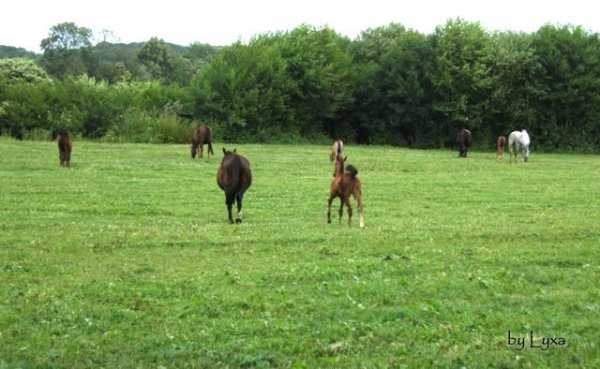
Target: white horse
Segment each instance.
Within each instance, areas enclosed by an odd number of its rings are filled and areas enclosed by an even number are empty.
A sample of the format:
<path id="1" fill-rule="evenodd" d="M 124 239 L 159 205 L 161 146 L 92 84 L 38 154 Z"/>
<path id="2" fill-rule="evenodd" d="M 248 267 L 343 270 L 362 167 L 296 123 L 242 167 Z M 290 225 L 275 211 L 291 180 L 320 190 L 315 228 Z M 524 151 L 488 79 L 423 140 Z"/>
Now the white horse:
<path id="1" fill-rule="evenodd" d="M 515 158 L 515 164 L 517 161 L 517 153 L 520 151 L 524 162 L 528 162 L 529 152 L 530 138 L 526 130 L 521 131 L 514 131 L 510 133 L 508 140 L 508 145 L 510 153 L 510 161 L 512 164 L 512 157 L 514 152 Z"/>

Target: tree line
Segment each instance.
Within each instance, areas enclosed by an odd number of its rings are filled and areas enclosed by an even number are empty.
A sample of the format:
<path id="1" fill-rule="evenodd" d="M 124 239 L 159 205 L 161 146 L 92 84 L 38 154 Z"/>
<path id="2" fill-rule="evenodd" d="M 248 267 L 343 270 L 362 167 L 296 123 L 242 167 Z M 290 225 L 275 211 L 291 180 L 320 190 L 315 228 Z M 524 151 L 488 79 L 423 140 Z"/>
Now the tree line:
<path id="1" fill-rule="evenodd" d="M 103 42 L 91 46 L 91 31 L 71 23 L 58 24 L 41 43 L 44 54 L 35 58 L 0 58 L 0 127 L 2 133 L 19 137 L 62 130 L 88 138 L 142 142 L 188 142 L 190 126 L 202 121 L 213 126 L 216 136 L 226 141 L 299 141 L 325 142 L 339 137 L 351 142 L 426 148 L 452 147 L 457 130 L 464 127 L 472 130 L 476 147 L 484 149 L 493 146 L 496 136 L 525 128 L 530 132 L 535 149 L 593 151 L 600 150 L 600 43 L 598 35 L 576 26 L 544 25 L 536 33 L 488 32 L 478 23 L 453 18 L 428 35 L 394 24 L 367 30 L 354 40 L 340 35 L 331 28 L 302 25 L 290 31 L 257 35 L 247 43 L 238 42 L 225 47 L 195 44 L 183 48 L 153 37 L 143 44 L 125 45 Z"/>

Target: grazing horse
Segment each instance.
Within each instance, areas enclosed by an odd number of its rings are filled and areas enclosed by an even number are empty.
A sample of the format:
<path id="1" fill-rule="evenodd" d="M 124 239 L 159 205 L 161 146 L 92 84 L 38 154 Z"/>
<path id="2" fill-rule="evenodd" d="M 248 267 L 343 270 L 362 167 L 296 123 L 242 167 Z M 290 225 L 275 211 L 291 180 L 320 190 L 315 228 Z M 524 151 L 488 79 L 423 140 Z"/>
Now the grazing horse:
<path id="1" fill-rule="evenodd" d="M 522 156 L 524 162 L 528 162 L 530 138 L 526 130 L 520 131 L 514 131 L 510 133 L 508 140 L 508 144 L 510 155 L 510 163 L 512 163 L 513 152 L 514 153 L 515 159 L 515 164 L 517 161 L 517 153 L 520 152 Z"/>
<path id="2" fill-rule="evenodd" d="M 252 182 L 252 175 L 249 162 L 246 158 L 236 153 L 236 149 L 229 151 L 223 148 L 224 157 L 217 173 L 217 182 L 219 186 L 225 193 L 226 203 L 228 211 L 228 218 L 231 224 L 234 222 L 232 216 L 232 207 L 234 202 L 237 202 L 237 214 L 236 223 L 242 223 L 242 201 L 244 193 L 250 186 Z"/>
<path id="3" fill-rule="evenodd" d="M 59 154 L 60 166 L 65 166 L 70 167 L 70 162 L 72 147 L 72 142 L 71 137 L 67 134 L 58 134 L 58 144 Z"/>
<path id="4" fill-rule="evenodd" d="M 336 197 L 340 197 L 340 207 L 338 211 L 340 224 L 343 216 L 343 206 L 346 205 L 348 212 L 348 225 L 351 226 L 352 208 L 349 199 L 350 195 L 353 195 L 357 202 L 359 214 L 359 222 L 360 228 L 364 228 L 363 209 L 362 198 L 361 181 L 357 176 L 358 172 L 356 168 L 349 164 L 346 168 L 346 174 L 344 171 L 344 164 L 347 157 L 343 159 L 339 153 L 336 156 L 336 174 L 334 179 L 331 184 L 328 202 L 328 214 L 327 212 L 328 223 L 331 223 L 331 208 L 332 202 Z"/>
<path id="5" fill-rule="evenodd" d="M 466 158 L 467 154 L 468 148 L 472 141 L 472 137 L 471 132 L 467 129 L 463 128 L 457 135 L 457 141 L 459 145 L 459 157 Z"/>
<path id="6" fill-rule="evenodd" d="M 211 153 L 213 156 L 214 154 L 212 147 L 212 130 L 209 126 L 202 124 L 197 127 L 194 131 L 192 140 L 191 153 L 192 158 L 195 158 L 198 153 L 199 158 L 203 158 L 203 145 L 208 144 L 207 157 L 209 157 Z"/>
<path id="7" fill-rule="evenodd" d="M 506 140 L 507 141 L 505 136 L 502 135 L 497 138 L 496 147 L 497 160 L 498 159 L 504 159 L 504 152 L 506 144 Z"/>
<path id="8" fill-rule="evenodd" d="M 340 139 L 338 139 L 334 141 L 330 155 L 330 162 L 334 162 L 336 158 L 336 154 L 337 155 L 342 153 L 344 144 L 342 140 Z"/>

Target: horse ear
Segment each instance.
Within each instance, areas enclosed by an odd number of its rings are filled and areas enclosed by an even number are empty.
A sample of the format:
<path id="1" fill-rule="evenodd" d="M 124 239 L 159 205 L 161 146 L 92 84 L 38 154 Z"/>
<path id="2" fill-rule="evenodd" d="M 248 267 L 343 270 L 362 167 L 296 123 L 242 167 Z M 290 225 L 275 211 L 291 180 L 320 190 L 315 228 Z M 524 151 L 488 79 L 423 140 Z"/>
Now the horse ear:
<path id="1" fill-rule="evenodd" d="M 223 146 L 223 153 L 226 154 L 226 150 Z"/>
<path id="2" fill-rule="evenodd" d="M 343 160 L 345 162 L 346 161 L 348 156 L 346 155 Z"/>

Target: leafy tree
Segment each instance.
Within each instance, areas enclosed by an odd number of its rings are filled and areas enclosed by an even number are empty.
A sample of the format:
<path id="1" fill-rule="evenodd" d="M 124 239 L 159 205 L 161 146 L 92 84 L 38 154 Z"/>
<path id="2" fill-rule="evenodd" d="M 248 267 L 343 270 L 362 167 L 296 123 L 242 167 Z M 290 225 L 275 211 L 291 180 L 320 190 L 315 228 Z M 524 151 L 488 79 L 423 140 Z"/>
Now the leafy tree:
<path id="1" fill-rule="evenodd" d="M 45 51 L 50 50 L 74 50 L 91 46 L 92 31 L 90 29 L 83 27 L 78 27 L 74 22 L 65 22 L 56 25 L 51 28 L 49 36 L 41 41 L 40 48 Z"/>
<path id="2" fill-rule="evenodd" d="M 83 74 L 87 72 L 88 53 L 91 43 L 92 31 L 84 27 L 78 27 L 74 22 L 65 22 L 56 25 L 51 28 L 49 36 L 41 41 L 40 47 L 45 51 L 40 61 L 49 74 L 60 79 L 70 76 L 75 76 Z"/>
<path id="3" fill-rule="evenodd" d="M 470 23 L 459 19 L 448 21 L 445 26 L 438 26 L 432 38 L 435 55 L 435 66 L 431 76 L 431 81 L 434 95 L 433 110 L 435 114 L 435 129 L 431 134 L 439 140 L 439 144 L 449 145 L 453 143 L 456 132 L 462 127 L 476 130 L 488 120 L 489 99 L 494 80 L 490 72 L 491 54 L 489 37 L 479 23 Z"/>
<path id="4" fill-rule="evenodd" d="M 12 59 L 0 59 L 0 73 L 4 75 L 7 81 L 20 81 L 29 82 L 50 81 L 51 79 L 42 67 L 40 67 L 36 62 L 31 59 L 17 58 Z"/>
<path id="5" fill-rule="evenodd" d="M 23 48 L 17 47 L 0 45 L 0 59 L 7 58 L 20 58 L 35 59 L 37 58 L 37 54 L 33 52 L 27 50 Z"/>
<path id="6" fill-rule="evenodd" d="M 433 57 L 430 39 L 426 36 L 414 31 L 408 30 L 400 24 L 392 24 L 363 32 L 353 47 L 359 77 L 355 84 L 359 117 L 357 130 L 360 134 L 359 141 L 400 145 L 421 146 L 429 146 L 431 119 L 430 112 L 430 88 L 427 76 L 430 71 Z"/>
<path id="7" fill-rule="evenodd" d="M 189 46 L 182 55 L 185 58 L 191 61 L 194 74 L 202 71 L 210 65 L 210 63 L 214 57 L 221 48 L 213 46 L 206 44 L 196 42 L 189 45 Z"/>
<path id="8" fill-rule="evenodd" d="M 280 138 L 283 131 L 290 135 L 299 134 L 299 127 L 294 127 L 290 109 L 285 63 L 276 48 L 256 39 L 248 46 L 237 43 L 222 50 L 216 57 L 209 68 L 196 78 L 192 86 L 195 97 L 196 115 L 203 119 L 211 119 L 219 122 L 221 134 L 225 140 L 237 140 L 261 135 L 265 138 L 276 133 Z"/>
<path id="9" fill-rule="evenodd" d="M 153 37 L 144 44 L 138 54 L 137 57 L 140 63 L 145 66 L 146 69 L 152 79 L 166 81 L 173 68 L 173 58 L 170 53 L 167 45 L 164 40 Z"/>
<path id="10" fill-rule="evenodd" d="M 552 149 L 581 147 L 584 143 L 590 147 L 600 147 L 600 107 L 600 44 L 598 34 L 588 34 L 580 27 L 565 26 L 561 27 L 547 25 L 540 28 L 533 38 L 533 46 L 543 71 L 540 81 L 543 88 L 539 90 L 537 102 L 537 123 L 532 130 L 546 147 Z"/>
<path id="11" fill-rule="evenodd" d="M 287 73 L 294 85 L 289 92 L 289 101 L 294 110 L 294 115 L 302 135 L 317 137 L 324 135 L 332 136 L 340 136 L 344 132 L 343 136 L 354 137 L 355 135 L 346 124 L 345 116 L 354 102 L 353 85 L 354 80 L 352 56 L 350 49 L 351 42 L 346 38 L 342 37 L 329 28 L 316 28 L 303 25 L 282 36 L 274 39 L 282 57 L 285 61 Z"/>
<path id="12" fill-rule="evenodd" d="M 484 131 L 479 135 L 487 134 L 488 142 L 493 143 L 498 135 L 508 135 L 512 130 L 530 129 L 535 126 L 537 118 L 537 97 L 542 93 L 543 89 L 541 82 L 543 71 L 541 65 L 533 47 L 533 35 L 524 33 L 503 32 L 492 35 L 490 42 L 494 57 L 491 63 L 491 74 L 494 80 L 489 107 L 488 118 Z"/>

